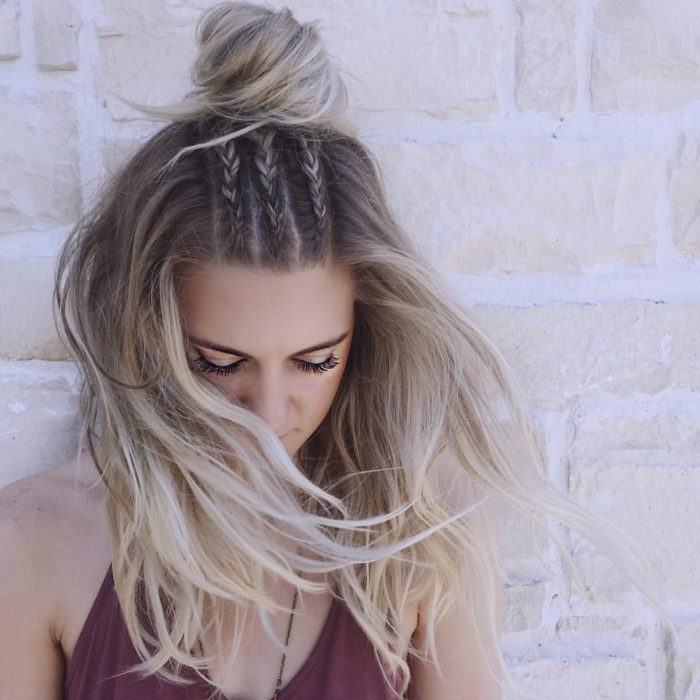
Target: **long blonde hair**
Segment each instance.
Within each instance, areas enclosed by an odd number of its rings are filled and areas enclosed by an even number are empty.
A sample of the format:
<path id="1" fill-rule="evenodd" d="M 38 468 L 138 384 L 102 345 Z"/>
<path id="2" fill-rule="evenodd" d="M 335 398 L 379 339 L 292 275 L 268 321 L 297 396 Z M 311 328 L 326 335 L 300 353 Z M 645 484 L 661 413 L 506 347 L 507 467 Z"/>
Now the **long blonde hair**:
<path id="1" fill-rule="evenodd" d="M 197 31 L 201 50 L 192 74 L 196 89 L 171 113 L 172 121 L 148 140 L 107 185 L 99 201 L 69 237 L 59 261 L 56 290 L 59 325 L 83 372 L 83 432 L 108 491 L 115 586 L 130 636 L 143 661 L 137 668 L 182 683 L 181 667 L 192 668 L 206 678 L 216 658 L 204 655 L 199 642 L 206 627 L 225 649 L 224 626 L 234 621 L 228 657 L 235 657 L 252 603 L 266 623 L 268 611 L 280 608 L 264 593 L 263 576 L 271 573 L 306 591 L 325 590 L 303 574 L 323 573 L 372 642 L 387 677 L 403 695 L 410 680 L 409 658 L 420 654 L 400 626 L 401 612 L 421 599 L 425 604 L 426 658 L 437 662 L 433 632 L 438 621 L 466 587 L 472 622 L 494 675 L 505 677 L 494 598 L 502 579 L 490 541 L 474 525 L 473 514 L 495 497 L 511 505 L 537 525 L 553 514 L 603 544 L 614 546 L 585 513 L 547 484 L 528 420 L 501 359 L 391 217 L 375 159 L 343 123 L 346 91 L 312 24 L 299 24 L 287 9 L 277 12 L 247 3 L 224 3 L 206 11 Z M 236 262 L 264 269 L 289 270 L 332 261 L 348 270 L 355 286 L 356 320 L 350 357 L 340 389 L 323 423 L 292 460 L 264 422 L 189 369 L 177 287 L 193 264 Z M 138 591 L 145 596 L 149 621 L 139 617 Z M 630 571 L 637 563 L 623 551 L 621 556 Z"/>

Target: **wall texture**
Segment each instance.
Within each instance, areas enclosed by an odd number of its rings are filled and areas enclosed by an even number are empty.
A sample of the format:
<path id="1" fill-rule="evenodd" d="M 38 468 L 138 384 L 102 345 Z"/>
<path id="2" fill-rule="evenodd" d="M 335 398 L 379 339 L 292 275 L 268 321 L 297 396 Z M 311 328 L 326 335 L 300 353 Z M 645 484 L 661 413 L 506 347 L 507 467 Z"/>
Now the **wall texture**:
<path id="1" fill-rule="evenodd" d="M 664 575 L 665 595 L 679 634 L 674 640 L 611 564 L 571 533 L 561 532 L 596 598 L 588 604 L 561 574 L 557 551 L 504 522 L 507 563 L 513 581 L 507 590 L 505 651 L 516 676 L 540 699 L 700 699 L 700 127 L 700 3 L 691 0 L 294 0 L 288 3 L 302 20 L 318 18 L 331 50 L 345 70 L 359 133 L 380 157 L 396 214 L 435 265 L 446 275 L 514 367 L 532 407 L 554 480 L 593 510 L 611 517 L 647 546 Z M 0 485 L 63 460 L 75 445 L 77 376 L 53 330 L 50 303 L 51 272 L 57 248 L 102 179 L 154 125 L 119 98 L 155 104 L 179 98 L 187 88 L 187 71 L 194 52 L 193 27 L 207 0 L 0 0 Z"/>

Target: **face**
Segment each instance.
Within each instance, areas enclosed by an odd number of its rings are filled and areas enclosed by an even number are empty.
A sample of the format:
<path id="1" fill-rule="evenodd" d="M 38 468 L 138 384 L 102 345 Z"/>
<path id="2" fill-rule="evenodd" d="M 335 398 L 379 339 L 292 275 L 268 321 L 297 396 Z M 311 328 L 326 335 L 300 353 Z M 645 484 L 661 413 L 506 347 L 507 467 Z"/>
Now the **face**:
<path id="1" fill-rule="evenodd" d="M 256 413 L 272 428 L 292 457 L 318 427 L 327 413 L 337 392 L 347 361 L 352 339 L 354 298 L 351 279 L 345 270 L 336 266 L 318 266 L 292 272 L 274 272 L 235 265 L 196 267 L 180 287 L 180 303 L 189 340 L 188 357 L 193 371 L 201 372 L 228 395 Z"/>

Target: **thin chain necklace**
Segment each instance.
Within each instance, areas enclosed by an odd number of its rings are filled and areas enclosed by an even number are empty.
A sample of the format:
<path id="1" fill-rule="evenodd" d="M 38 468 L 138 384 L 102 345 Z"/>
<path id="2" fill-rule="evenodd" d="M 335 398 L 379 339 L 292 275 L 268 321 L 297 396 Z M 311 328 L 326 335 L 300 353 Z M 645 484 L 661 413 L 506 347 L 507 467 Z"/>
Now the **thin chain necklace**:
<path id="1" fill-rule="evenodd" d="M 286 650 L 288 646 L 293 622 L 294 618 L 294 614 L 298 598 L 299 590 L 300 589 L 296 588 L 294 595 L 286 634 L 284 646 Z M 281 664 L 275 686 L 274 694 L 271 700 L 278 700 L 281 689 L 283 671 L 286 659 L 286 651 L 285 651 L 282 656 Z"/>

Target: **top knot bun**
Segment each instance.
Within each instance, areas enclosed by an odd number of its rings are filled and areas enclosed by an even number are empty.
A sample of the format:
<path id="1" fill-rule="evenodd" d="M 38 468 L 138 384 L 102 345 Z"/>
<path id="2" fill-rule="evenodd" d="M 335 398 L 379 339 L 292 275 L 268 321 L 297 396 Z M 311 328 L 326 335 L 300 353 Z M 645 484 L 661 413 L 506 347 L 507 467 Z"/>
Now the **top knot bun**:
<path id="1" fill-rule="evenodd" d="M 189 97 L 190 104 L 198 114 L 215 113 L 243 122 L 263 121 L 283 125 L 298 125 L 337 127 L 342 120 L 347 102 L 347 92 L 338 72 L 332 64 L 314 24 L 300 24 L 287 7 L 277 12 L 249 2 L 225 2 L 208 9 L 199 22 L 197 33 L 200 51 L 192 72 L 193 82 L 197 88 Z"/>

